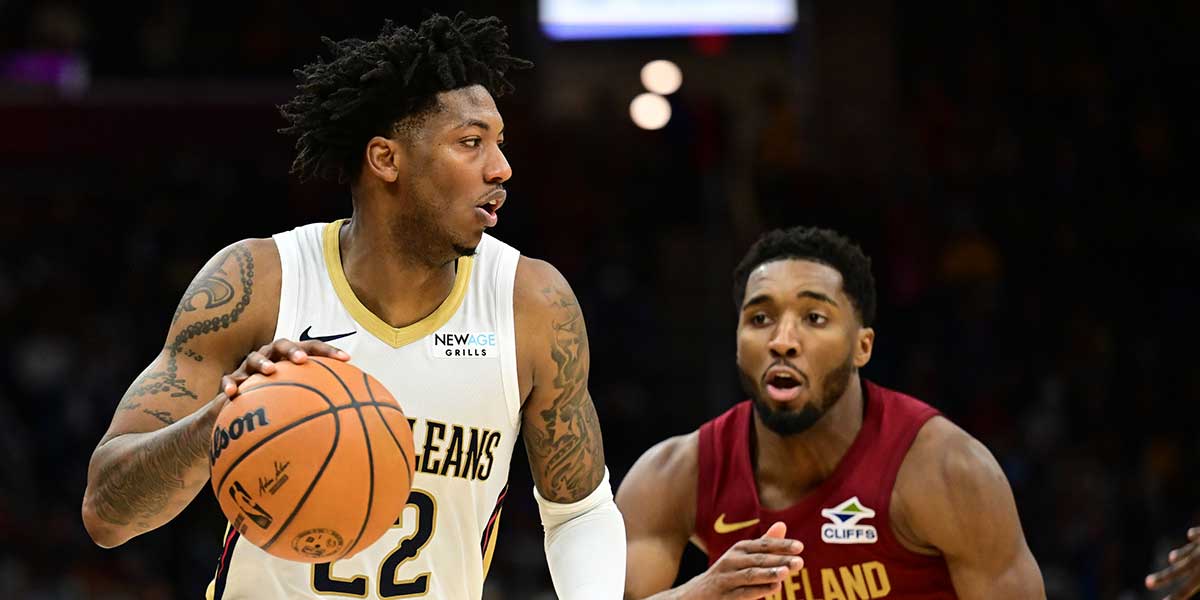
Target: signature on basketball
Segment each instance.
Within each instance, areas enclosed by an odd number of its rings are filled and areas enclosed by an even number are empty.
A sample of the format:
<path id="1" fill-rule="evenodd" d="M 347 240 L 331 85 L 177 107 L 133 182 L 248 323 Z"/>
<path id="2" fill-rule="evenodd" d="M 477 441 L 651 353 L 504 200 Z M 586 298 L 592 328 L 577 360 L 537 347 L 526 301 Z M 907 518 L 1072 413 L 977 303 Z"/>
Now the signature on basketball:
<path id="1" fill-rule="evenodd" d="M 288 479 L 288 475 L 285 472 L 290 464 L 290 461 L 284 462 L 274 461 L 275 474 L 270 477 L 259 477 L 258 481 L 259 485 L 259 495 L 269 494 L 274 495 Z"/>

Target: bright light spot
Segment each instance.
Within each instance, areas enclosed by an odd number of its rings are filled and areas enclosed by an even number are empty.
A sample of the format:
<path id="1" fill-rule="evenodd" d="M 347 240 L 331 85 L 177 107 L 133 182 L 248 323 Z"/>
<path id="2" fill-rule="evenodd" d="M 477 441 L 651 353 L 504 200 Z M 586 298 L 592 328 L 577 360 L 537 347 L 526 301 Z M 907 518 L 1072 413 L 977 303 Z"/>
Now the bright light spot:
<path id="1" fill-rule="evenodd" d="M 643 93 L 634 98 L 630 105 L 630 115 L 635 124 L 642 129 L 653 130 L 659 129 L 666 125 L 671 116 L 671 107 L 666 99 L 654 93 Z"/>
<path id="2" fill-rule="evenodd" d="M 645 88 L 651 92 L 661 95 L 669 95 L 678 90 L 682 82 L 682 73 L 680 68 L 674 63 L 668 60 L 655 60 L 645 64 L 641 71 L 641 80 Z"/>

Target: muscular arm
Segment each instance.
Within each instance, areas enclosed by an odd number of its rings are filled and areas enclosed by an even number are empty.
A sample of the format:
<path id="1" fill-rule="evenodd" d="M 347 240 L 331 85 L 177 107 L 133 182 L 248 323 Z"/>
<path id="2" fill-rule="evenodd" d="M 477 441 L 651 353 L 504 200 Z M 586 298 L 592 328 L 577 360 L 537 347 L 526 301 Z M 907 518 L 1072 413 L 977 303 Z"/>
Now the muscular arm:
<path id="1" fill-rule="evenodd" d="M 590 355 L 583 316 L 573 291 L 558 271 L 545 262 L 523 258 L 517 267 L 515 298 L 518 334 L 522 339 L 521 349 L 530 358 L 532 386 L 523 407 L 522 432 L 537 489 L 545 500 L 560 503 L 571 503 L 584 498 L 598 486 L 604 475 L 604 453 L 598 418 L 587 387 Z"/>
<path id="2" fill-rule="evenodd" d="M 786 524 L 774 522 L 761 537 L 741 540 L 730 547 L 704 572 L 676 588 L 668 589 L 677 578 L 682 553 L 689 539 L 696 540 L 695 527 L 699 465 L 699 432 L 671 438 L 650 449 L 639 459 L 622 483 L 616 499 L 625 521 L 627 536 L 627 560 L 624 600 L 672 600 L 686 598 L 692 600 L 756 600 L 781 592 L 780 583 L 791 573 L 797 573 L 803 566 L 802 543 L 786 537 Z"/>
<path id="3" fill-rule="evenodd" d="M 924 426 L 901 467 L 896 484 L 899 520 L 919 545 L 934 548 L 944 556 L 958 597 L 967 600 L 1004 597 L 1018 599 L 1045 598 L 1042 576 L 1025 540 L 1010 487 L 998 463 L 982 444 L 945 419 L 937 417 Z"/>
<path id="4" fill-rule="evenodd" d="M 84 525 L 95 542 L 104 547 L 113 547 L 171 521 L 197 494 L 209 478 L 208 452 L 212 426 L 225 399 L 218 391 L 221 376 L 235 368 L 249 350 L 270 339 L 274 327 L 280 281 L 277 250 L 272 240 L 247 240 L 228 247 L 212 258 L 201 270 L 184 295 L 173 317 L 163 349 L 128 389 L 118 405 L 109 428 L 91 457 L 82 509 Z"/>
<path id="5" fill-rule="evenodd" d="M 693 530 L 698 470 L 698 433 L 668 439 L 651 448 L 636 462 L 622 482 L 616 500 L 625 522 L 627 542 L 627 560 L 624 598 L 630 600 L 646 598 L 669 589 L 677 577 L 682 554 Z M 669 598 L 668 593 L 652 596 L 658 600 Z"/>
<path id="6" fill-rule="evenodd" d="M 598 419 L 587 388 L 589 365 L 587 334 L 576 298 L 561 275 L 545 262 L 522 258 L 517 267 L 514 295 L 522 392 L 528 390 L 523 408 L 523 436 L 537 490 L 535 496 L 545 533 L 544 544 L 547 561 L 557 596 L 565 600 L 609 600 L 620 596 L 625 566 L 625 540 L 623 524 L 613 498 L 604 463 L 604 455 Z"/>

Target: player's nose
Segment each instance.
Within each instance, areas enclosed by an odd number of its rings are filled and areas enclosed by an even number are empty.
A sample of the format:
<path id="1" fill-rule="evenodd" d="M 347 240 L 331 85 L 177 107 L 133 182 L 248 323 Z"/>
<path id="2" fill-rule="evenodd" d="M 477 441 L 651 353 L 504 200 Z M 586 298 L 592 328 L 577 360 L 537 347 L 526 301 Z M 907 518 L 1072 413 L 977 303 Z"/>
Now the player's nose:
<path id="1" fill-rule="evenodd" d="M 512 177 L 512 169 L 503 152 L 497 147 L 485 167 L 484 175 L 486 183 L 495 184 L 503 183 Z"/>
<path id="2" fill-rule="evenodd" d="M 768 349 L 773 356 L 780 357 L 794 357 L 798 356 L 801 350 L 801 345 L 793 319 L 785 317 L 779 321 L 768 343 Z"/>

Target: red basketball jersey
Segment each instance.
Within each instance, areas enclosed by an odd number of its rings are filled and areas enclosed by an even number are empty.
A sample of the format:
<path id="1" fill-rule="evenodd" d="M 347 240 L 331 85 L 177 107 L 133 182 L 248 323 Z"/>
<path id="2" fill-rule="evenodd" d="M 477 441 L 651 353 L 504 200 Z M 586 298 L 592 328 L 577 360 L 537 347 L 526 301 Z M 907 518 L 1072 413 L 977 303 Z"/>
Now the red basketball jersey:
<path id="1" fill-rule="evenodd" d="M 710 564 L 719 559 L 728 548 L 740 540 L 760 537 L 775 520 L 787 523 L 787 537 L 803 541 L 805 568 L 785 581 L 782 594 L 767 597 L 776 600 L 858 600 L 871 598 L 940 600 L 956 598 L 944 558 L 916 554 L 903 547 L 892 532 L 889 520 L 890 500 L 899 467 L 921 426 L 939 412 L 918 400 L 864 381 L 864 417 L 860 432 L 832 474 L 803 499 L 782 511 L 771 511 L 760 505 L 751 462 L 750 434 L 754 419 L 751 401 L 742 402 L 700 428 L 696 533 L 707 549 Z"/>

